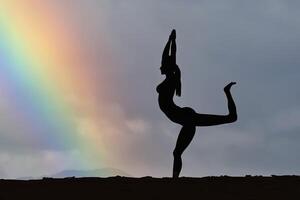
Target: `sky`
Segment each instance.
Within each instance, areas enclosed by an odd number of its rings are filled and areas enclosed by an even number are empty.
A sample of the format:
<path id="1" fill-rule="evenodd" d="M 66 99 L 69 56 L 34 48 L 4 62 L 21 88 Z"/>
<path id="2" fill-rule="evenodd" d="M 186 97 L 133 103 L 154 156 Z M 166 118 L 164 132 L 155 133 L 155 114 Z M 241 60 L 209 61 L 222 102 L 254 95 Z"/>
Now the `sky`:
<path id="1" fill-rule="evenodd" d="M 64 170 L 115 168 L 137 177 L 146 176 L 162 177 L 171 175 L 173 158 L 172 153 L 181 127 L 168 120 L 158 107 L 156 87 L 164 78 L 159 71 L 162 51 L 172 29 L 177 29 L 177 62 L 182 72 L 182 96 L 174 99 L 179 106 L 188 106 L 200 113 L 227 114 L 227 105 L 223 87 L 232 80 L 238 82 L 231 90 L 237 106 L 238 122 L 212 127 L 198 127 L 194 139 L 183 155 L 183 165 L 182 176 L 192 176 L 243 175 L 300 174 L 300 91 L 297 84 L 300 79 L 300 2 L 291 0 L 257 0 L 249 1 L 227 0 L 202 0 L 196 1 L 150 0 L 59 0 L 47 1 L 27 0 L 17 1 L 1 0 L 0 6 L 0 90 L 0 178 L 32 177 L 57 173 Z"/>

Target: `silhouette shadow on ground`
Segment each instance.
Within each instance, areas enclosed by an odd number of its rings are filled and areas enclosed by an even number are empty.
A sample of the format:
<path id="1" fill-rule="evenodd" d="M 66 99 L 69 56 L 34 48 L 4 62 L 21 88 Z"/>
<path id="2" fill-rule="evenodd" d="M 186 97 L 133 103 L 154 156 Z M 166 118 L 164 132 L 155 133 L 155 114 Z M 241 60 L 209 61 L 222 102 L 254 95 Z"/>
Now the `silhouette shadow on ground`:
<path id="1" fill-rule="evenodd" d="M 169 178 L 151 178 L 151 177 L 137 178 L 117 177 L 106 178 L 74 178 L 56 179 L 48 178 L 40 180 L 20 181 L 22 180 L 0 180 L 0 200 L 7 199 L 11 200 L 18 199 L 36 199 L 40 200 L 51 199 L 105 199 L 109 200 L 116 199 L 148 200 L 170 199 L 207 199 L 211 200 L 218 199 L 238 200 L 245 199 L 294 199 L 300 195 L 300 177 L 296 176 L 280 176 L 264 177 L 260 176 L 232 177 L 225 176 L 219 177 L 189 178 L 182 177 L 177 179 Z"/>

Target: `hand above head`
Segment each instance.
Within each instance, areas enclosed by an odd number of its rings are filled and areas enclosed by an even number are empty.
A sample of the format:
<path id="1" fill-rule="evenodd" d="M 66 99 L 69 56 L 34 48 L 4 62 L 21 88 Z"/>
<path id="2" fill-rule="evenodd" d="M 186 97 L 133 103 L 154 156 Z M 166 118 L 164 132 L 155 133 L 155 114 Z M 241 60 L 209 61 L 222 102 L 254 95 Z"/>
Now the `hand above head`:
<path id="1" fill-rule="evenodd" d="M 230 82 L 229 84 L 224 87 L 224 91 L 227 92 L 229 92 L 232 86 L 236 84 L 236 82 Z"/>
<path id="2" fill-rule="evenodd" d="M 176 38 L 176 31 L 177 30 L 173 29 L 169 37 L 169 40 L 175 40 Z"/>

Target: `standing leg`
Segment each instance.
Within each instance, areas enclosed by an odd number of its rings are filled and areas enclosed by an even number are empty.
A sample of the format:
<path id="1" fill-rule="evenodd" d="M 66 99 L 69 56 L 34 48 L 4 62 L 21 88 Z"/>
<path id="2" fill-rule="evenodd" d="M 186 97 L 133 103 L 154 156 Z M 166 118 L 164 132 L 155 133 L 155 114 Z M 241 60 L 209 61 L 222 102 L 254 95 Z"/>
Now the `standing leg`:
<path id="1" fill-rule="evenodd" d="M 182 168 L 182 159 L 181 157 L 184 151 L 190 143 L 192 140 L 195 134 L 196 128 L 195 126 L 188 125 L 184 125 L 181 130 L 178 137 L 176 144 L 175 150 L 173 152 L 174 157 L 173 170 L 173 178 L 178 178 L 181 170 Z"/>

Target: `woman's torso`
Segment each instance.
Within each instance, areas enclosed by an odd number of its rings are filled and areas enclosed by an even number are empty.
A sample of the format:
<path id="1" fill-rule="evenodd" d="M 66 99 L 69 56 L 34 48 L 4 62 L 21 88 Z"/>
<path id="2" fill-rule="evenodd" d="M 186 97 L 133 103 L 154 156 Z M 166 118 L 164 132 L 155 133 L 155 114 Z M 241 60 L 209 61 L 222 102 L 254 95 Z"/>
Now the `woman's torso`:
<path id="1" fill-rule="evenodd" d="M 175 90 L 176 80 L 174 76 L 169 77 L 171 78 L 166 78 L 163 82 L 158 85 L 156 89 L 159 95 L 158 98 L 159 105 L 161 110 L 166 114 L 169 119 L 173 121 L 178 121 L 175 119 L 179 117 L 176 116 L 179 114 L 181 108 L 174 103 L 173 99 L 175 92 Z"/>

